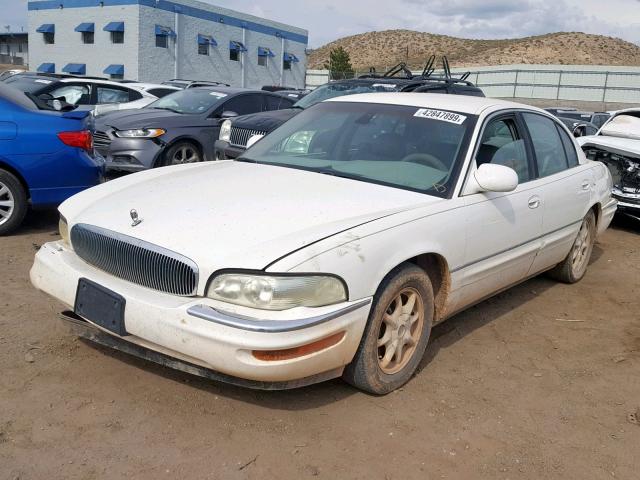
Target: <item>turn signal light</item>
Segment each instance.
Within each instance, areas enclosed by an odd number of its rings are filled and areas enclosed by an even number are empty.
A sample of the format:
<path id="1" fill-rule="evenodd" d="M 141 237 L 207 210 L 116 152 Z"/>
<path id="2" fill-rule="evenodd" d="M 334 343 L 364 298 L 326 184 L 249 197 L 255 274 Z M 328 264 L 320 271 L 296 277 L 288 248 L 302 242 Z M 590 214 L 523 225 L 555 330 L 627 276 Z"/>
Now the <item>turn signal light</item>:
<path id="1" fill-rule="evenodd" d="M 344 337 L 346 332 L 343 331 L 315 342 L 301 346 L 289 349 L 277 350 L 270 350 L 266 351 L 256 350 L 252 351 L 253 356 L 258 360 L 267 361 L 275 361 L 288 360 L 308 355 L 328 348 L 339 343 Z"/>
<path id="2" fill-rule="evenodd" d="M 90 131 L 85 130 L 83 131 L 77 131 L 61 132 L 57 134 L 58 138 L 67 146 L 80 148 L 88 152 L 93 149 L 93 137 Z"/>

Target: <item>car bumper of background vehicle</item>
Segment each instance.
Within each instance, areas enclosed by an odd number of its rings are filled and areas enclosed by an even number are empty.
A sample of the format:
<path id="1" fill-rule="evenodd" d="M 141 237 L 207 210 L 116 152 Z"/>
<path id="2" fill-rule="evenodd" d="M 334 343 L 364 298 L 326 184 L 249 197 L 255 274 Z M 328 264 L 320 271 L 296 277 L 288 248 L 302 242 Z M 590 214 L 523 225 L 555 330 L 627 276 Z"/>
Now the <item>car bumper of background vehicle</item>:
<path id="1" fill-rule="evenodd" d="M 220 160 L 235 159 L 242 155 L 247 149 L 232 146 L 231 144 L 225 141 L 221 140 L 216 140 L 214 148 L 215 159 Z"/>
<path id="2" fill-rule="evenodd" d="M 105 330 L 100 330 L 105 334 L 172 358 L 241 379 L 262 382 L 288 382 L 311 378 L 326 379 L 328 371 L 333 376 L 340 376 L 343 367 L 351 361 L 357 349 L 368 318 L 370 298 L 319 309 L 303 309 L 300 318 L 292 319 L 290 313 L 283 312 L 284 322 L 291 325 L 303 323 L 306 318 L 311 319 L 308 326 L 292 330 L 274 331 L 245 328 L 192 314 L 199 309 L 220 312 L 220 303 L 203 298 L 178 297 L 151 290 L 116 278 L 92 267 L 84 262 L 60 242 L 52 242 L 42 246 L 36 257 L 31 273 L 31 281 L 37 288 L 54 297 L 69 307 L 74 305 L 79 278 L 86 278 L 124 297 L 126 301 L 125 314 L 125 325 L 128 336 L 120 337 Z M 326 348 L 306 355 L 291 357 L 286 353 L 331 337 L 340 339 Z M 238 321 L 257 325 L 261 320 L 229 314 Z M 272 359 L 267 360 L 253 352 L 277 352 Z M 329 315 L 326 321 L 314 321 L 324 315 Z M 273 319 L 265 324 L 273 326 Z"/>
<path id="3" fill-rule="evenodd" d="M 164 149 L 164 145 L 158 141 L 150 139 L 136 139 L 114 138 L 107 152 L 101 152 L 106 160 L 105 167 L 107 171 L 117 170 L 122 171 L 138 171 L 153 168 L 157 159 Z"/>

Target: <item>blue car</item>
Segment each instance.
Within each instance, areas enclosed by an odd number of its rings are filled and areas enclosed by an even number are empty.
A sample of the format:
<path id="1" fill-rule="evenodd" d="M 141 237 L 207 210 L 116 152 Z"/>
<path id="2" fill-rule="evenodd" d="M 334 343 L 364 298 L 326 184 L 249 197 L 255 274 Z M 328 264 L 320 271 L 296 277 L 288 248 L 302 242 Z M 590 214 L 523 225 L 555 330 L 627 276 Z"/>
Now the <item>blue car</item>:
<path id="1" fill-rule="evenodd" d="M 40 99 L 0 83 L 0 236 L 15 230 L 22 222 L 29 207 L 38 208 L 55 207 L 70 196 L 101 182 L 105 161 L 93 150 L 92 118 L 88 112 L 69 111 L 65 112 L 58 111 Z M 62 108 L 59 101 L 53 101 L 58 108 Z"/>

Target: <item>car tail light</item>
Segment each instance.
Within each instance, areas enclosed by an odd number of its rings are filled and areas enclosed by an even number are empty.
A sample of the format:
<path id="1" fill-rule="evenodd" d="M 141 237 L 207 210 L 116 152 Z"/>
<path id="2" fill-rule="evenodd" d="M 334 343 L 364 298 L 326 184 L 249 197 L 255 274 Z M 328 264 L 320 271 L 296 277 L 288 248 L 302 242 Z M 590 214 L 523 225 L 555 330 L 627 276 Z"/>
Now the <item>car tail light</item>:
<path id="1" fill-rule="evenodd" d="M 91 132 L 87 130 L 79 131 L 61 132 L 57 134 L 58 138 L 67 146 L 80 148 L 86 151 L 91 151 L 93 148 L 93 136 Z"/>

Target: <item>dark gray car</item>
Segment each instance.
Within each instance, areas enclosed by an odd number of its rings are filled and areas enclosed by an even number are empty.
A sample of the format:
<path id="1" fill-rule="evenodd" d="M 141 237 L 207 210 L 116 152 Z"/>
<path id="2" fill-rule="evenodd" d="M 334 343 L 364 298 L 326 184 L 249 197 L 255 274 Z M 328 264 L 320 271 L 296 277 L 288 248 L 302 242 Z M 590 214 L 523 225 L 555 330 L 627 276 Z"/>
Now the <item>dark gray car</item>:
<path id="1" fill-rule="evenodd" d="M 214 144 L 218 137 L 221 123 L 228 118 L 258 112 L 290 108 L 294 101 L 280 95 L 262 91 L 227 87 L 200 87 L 180 91 L 164 97 L 141 109 L 113 112 L 96 118 L 95 148 L 106 160 L 106 170 L 125 171 L 138 171 L 154 167 L 214 160 Z"/>

